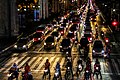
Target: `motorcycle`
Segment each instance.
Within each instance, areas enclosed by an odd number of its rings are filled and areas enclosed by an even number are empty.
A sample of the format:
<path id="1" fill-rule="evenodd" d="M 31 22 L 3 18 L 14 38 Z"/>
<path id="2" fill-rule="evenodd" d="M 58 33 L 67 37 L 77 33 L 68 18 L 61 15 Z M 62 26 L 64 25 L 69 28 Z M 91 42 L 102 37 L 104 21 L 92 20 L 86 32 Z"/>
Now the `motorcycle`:
<path id="1" fill-rule="evenodd" d="M 67 69 L 65 75 L 65 80 L 70 80 L 71 75 L 71 71 L 70 67 L 67 67 Z"/>
<path id="2" fill-rule="evenodd" d="M 78 72 L 77 70 L 77 77 L 79 77 L 78 73 L 79 75 L 81 73 L 83 69 L 83 65 L 81 64 L 80 63 L 77 67 Z"/>
<path id="3" fill-rule="evenodd" d="M 27 72 L 29 73 L 22 73 L 22 80 L 33 80 L 33 76 L 32 76 L 31 72 Z"/>
<path id="4" fill-rule="evenodd" d="M 60 76 L 61 78 L 59 70 L 60 69 L 55 69 L 55 71 L 54 75 L 53 80 L 59 80 Z M 62 80 L 63 79 L 61 79 L 61 80 Z"/>
<path id="5" fill-rule="evenodd" d="M 8 80 L 12 80 L 16 79 L 17 80 L 18 78 L 19 72 L 18 74 L 19 69 L 15 70 L 12 70 L 12 67 L 9 71 L 8 75 L 7 73 L 8 79 Z"/>
<path id="6" fill-rule="evenodd" d="M 48 69 L 46 69 L 44 70 L 43 79 L 46 79 L 46 77 L 49 73 Z M 50 76 L 49 74 L 49 78 L 50 80 Z"/>
<path id="7" fill-rule="evenodd" d="M 85 80 L 89 80 L 90 76 L 90 72 L 87 70 L 85 70 L 85 74 L 84 77 L 85 75 Z"/>
<path id="8" fill-rule="evenodd" d="M 99 71 L 99 67 L 95 67 L 96 72 L 95 70 L 96 77 L 98 80 Z"/>

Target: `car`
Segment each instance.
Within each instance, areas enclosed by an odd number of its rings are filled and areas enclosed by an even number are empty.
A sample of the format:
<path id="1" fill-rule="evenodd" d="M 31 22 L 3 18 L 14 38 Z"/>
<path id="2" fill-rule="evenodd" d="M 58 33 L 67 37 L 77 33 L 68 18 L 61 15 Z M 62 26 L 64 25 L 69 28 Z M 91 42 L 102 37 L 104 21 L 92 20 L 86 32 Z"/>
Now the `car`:
<path id="1" fill-rule="evenodd" d="M 87 38 L 89 42 L 93 42 L 93 37 L 91 32 L 90 31 L 86 31 L 85 33 L 84 31 L 84 37 L 86 37 Z"/>
<path id="2" fill-rule="evenodd" d="M 93 14 L 90 18 L 91 21 L 96 22 L 96 16 L 94 15 Z"/>
<path id="3" fill-rule="evenodd" d="M 84 29 L 84 32 L 87 32 L 88 31 L 92 33 L 92 28 L 90 26 L 86 26 Z"/>
<path id="4" fill-rule="evenodd" d="M 45 37 L 43 33 L 41 33 L 37 32 L 33 34 L 33 42 L 36 43 L 42 41 L 44 38 Z"/>
<path id="5" fill-rule="evenodd" d="M 44 49 L 56 48 L 56 42 L 57 42 L 55 38 L 56 37 L 49 35 L 51 36 L 48 36 L 45 40 L 44 45 Z"/>
<path id="6" fill-rule="evenodd" d="M 52 31 L 54 27 L 52 24 L 47 24 L 46 27 L 48 31 Z"/>
<path id="7" fill-rule="evenodd" d="M 46 31 L 46 25 L 44 24 L 42 24 L 36 28 L 36 32 L 43 33 L 43 35 Z"/>
<path id="8" fill-rule="evenodd" d="M 81 49 L 89 47 L 89 42 L 87 38 L 83 36 L 80 40 L 79 47 Z"/>
<path id="9" fill-rule="evenodd" d="M 13 49 L 14 50 L 27 50 L 33 45 L 33 41 L 26 37 L 21 37 L 23 38 L 18 39 L 16 43 L 14 44 Z"/>
<path id="10" fill-rule="evenodd" d="M 70 28 L 69 31 L 74 32 L 75 35 L 76 33 L 79 28 L 77 24 L 73 24 Z"/>
<path id="11" fill-rule="evenodd" d="M 60 35 L 64 35 L 66 30 L 64 27 L 59 27 L 57 31 L 60 33 L 62 34 Z"/>
<path id="12" fill-rule="evenodd" d="M 55 37 L 58 42 L 61 37 L 61 35 L 58 31 L 54 31 L 50 34 Z"/>
<path id="13" fill-rule="evenodd" d="M 71 39 L 65 38 L 63 38 L 61 43 L 60 46 L 60 51 L 62 52 L 66 52 L 71 53 L 72 44 L 70 40 Z"/>
<path id="14" fill-rule="evenodd" d="M 105 51 L 104 46 L 102 40 L 95 40 L 93 44 L 92 53 L 92 55 L 93 57 L 98 56 L 104 56 Z"/>
<path id="15" fill-rule="evenodd" d="M 75 42 L 77 37 L 76 36 L 73 32 L 69 31 L 66 37 L 70 39 L 72 41 L 70 42 Z"/>

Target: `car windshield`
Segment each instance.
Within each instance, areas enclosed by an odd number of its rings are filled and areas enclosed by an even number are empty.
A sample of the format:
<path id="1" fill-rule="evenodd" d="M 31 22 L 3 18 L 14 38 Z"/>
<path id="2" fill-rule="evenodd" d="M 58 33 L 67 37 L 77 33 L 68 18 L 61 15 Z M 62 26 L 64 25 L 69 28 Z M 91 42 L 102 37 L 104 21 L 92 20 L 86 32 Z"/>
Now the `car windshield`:
<path id="1" fill-rule="evenodd" d="M 61 44 L 62 46 L 66 46 L 65 47 L 70 45 L 70 39 L 63 39 L 62 43 Z"/>
<path id="2" fill-rule="evenodd" d="M 58 37 L 59 33 L 58 32 L 54 32 L 50 35 Z"/>
<path id="3" fill-rule="evenodd" d="M 37 31 L 43 31 L 45 28 L 46 27 L 37 27 Z"/>
<path id="4" fill-rule="evenodd" d="M 89 42 L 87 38 L 81 38 L 80 43 L 83 44 L 89 44 Z"/>
<path id="5" fill-rule="evenodd" d="M 18 43 L 27 43 L 27 39 L 26 38 L 22 38 L 18 40 Z"/>
<path id="6" fill-rule="evenodd" d="M 84 34 L 84 37 L 91 37 L 91 34 Z"/>
<path id="7" fill-rule="evenodd" d="M 103 48 L 102 41 L 95 41 L 94 46 L 96 48 Z"/>
<path id="8" fill-rule="evenodd" d="M 74 33 L 68 33 L 67 37 L 70 38 L 74 37 Z"/>
<path id="9" fill-rule="evenodd" d="M 65 29 L 63 28 L 59 28 L 58 31 L 63 31 Z"/>
<path id="10" fill-rule="evenodd" d="M 44 41 L 47 42 L 54 42 L 54 37 L 51 36 L 47 37 L 48 38 Z"/>
<path id="11" fill-rule="evenodd" d="M 33 36 L 34 38 L 38 38 L 42 36 L 44 34 L 40 33 L 35 33 Z"/>
<path id="12" fill-rule="evenodd" d="M 71 26 L 70 31 L 75 31 L 76 30 L 76 26 Z"/>

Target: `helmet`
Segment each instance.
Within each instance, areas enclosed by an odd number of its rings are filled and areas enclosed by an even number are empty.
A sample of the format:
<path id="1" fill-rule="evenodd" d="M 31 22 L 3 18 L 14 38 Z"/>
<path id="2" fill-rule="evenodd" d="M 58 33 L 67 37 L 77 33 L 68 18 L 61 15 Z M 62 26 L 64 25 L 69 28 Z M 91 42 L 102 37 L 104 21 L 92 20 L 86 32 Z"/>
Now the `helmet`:
<path id="1" fill-rule="evenodd" d="M 17 66 L 16 62 L 15 64 L 14 62 L 13 66 Z"/>
<path id="2" fill-rule="evenodd" d="M 47 62 L 50 60 L 46 59 L 46 63 Z"/>

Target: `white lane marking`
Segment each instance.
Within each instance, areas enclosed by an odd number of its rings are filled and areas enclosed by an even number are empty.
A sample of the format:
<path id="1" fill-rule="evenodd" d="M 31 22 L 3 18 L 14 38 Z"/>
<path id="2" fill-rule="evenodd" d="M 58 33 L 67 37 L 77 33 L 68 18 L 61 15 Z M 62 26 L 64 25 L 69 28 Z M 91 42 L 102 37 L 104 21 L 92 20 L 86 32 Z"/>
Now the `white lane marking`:
<path id="1" fill-rule="evenodd" d="M 32 70 L 36 65 L 38 63 L 39 63 L 42 58 L 43 57 L 39 57 L 36 61 L 31 67 Z"/>
<path id="2" fill-rule="evenodd" d="M 16 60 L 17 60 L 17 57 L 16 57 L 12 59 L 6 64 L 5 65 L 3 68 L 0 69 L 0 72 L 4 71 L 6 68 L 4 67 L 10 66 L 11 66 L 12 63 Z"/>
<path id="3" fill-rule="evenodd" d="M 75 57 L 73 61 L 73 66 L 74 68 L 77 64 L 78 57 Z"/>
<path id="4" fill-rule="evenodd" d="M 33 62 L 33 60 L 34 62 L 37 57 L 33 57 L 28 63 L 30 66 Z"/>
<path id="5" fill-rule="evenodd" d="M 118 74 L 119 72 L 119 70 L 116 63 L 114 59 L 111 59 L 113 63 L 113 65 L 114 65 L 117 72 Z"/>
<path id="6" fill-rule="evenodd" d="M 101 69 L 101 73 L 105 74 L 104 73 L 104 65 L 103 67 L 104 63 L 102 62 L 100 62 Z"/>
<path id="7" fill-rule="evenodd" d="M 62 68 L 65 61 L 65 58 L 63 57 L 60 63 L 61 68 Z"/>
<path id="8" fill-rule="evenodd" d="M 31 57 L 26 57 L 28 58 L 24 58 L 26 59 L 22 61 L 23 62 L 18 65 L 19 68 L 23 66 L 30 58 Z"/>
<path id="9" fill-rule="evenodd" d="M 51 68 L 52 73 L 53 72 L 56 66 L 56 63 L 59 61 L 60 57 L 58 57 L 54 62 Z"/>
<path id="10" fill-rule="evenodd" d="M 23 58 L 25 58 L 25 56 L 20 58 L 15 62 L 14 60 L 13 63 L 16 63 L 18 65 L 19 62 L 22 61 Z M 4 73 L 8 72 L 11 67 L 10 65 L 4 72 Z"/>
<path id="11" fill-rule="evenodd" d="M 47 58 L 48 60 L 48 57 L 45 57 L 36 69 L 36 70 L 40 70 L 42 66 L 43 66 L 46 61 Z"/>

